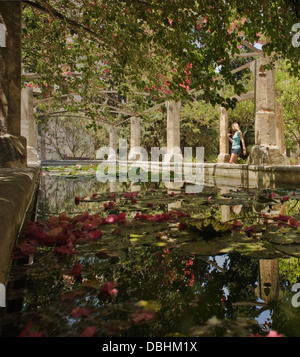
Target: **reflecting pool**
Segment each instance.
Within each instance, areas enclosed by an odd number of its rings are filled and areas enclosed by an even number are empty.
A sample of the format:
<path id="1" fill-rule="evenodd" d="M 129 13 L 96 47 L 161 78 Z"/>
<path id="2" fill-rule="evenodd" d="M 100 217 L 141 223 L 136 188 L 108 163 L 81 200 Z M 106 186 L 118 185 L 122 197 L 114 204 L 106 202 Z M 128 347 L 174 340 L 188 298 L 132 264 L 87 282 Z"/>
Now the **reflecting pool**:
<path id="1" fill-rule="evenodd" d="M 183 336 L 192 337 L 269 335 L 300 336 L 300 310 L 297 297 L 297 285 L 300 274 L 300 190 L 289 188 L 263 189 L 244 187 L 219 187 L 208 185 L 199 193 L 186 194 L 184 183 L 98 183 L 93 170 L 69 168 L 44 168 L 41 178 L 35 217 L 26 223 L 14 250 L 7 289 L 7 308 L 1 309 L 0 336 L 112 336 L 139 337 Z"/>

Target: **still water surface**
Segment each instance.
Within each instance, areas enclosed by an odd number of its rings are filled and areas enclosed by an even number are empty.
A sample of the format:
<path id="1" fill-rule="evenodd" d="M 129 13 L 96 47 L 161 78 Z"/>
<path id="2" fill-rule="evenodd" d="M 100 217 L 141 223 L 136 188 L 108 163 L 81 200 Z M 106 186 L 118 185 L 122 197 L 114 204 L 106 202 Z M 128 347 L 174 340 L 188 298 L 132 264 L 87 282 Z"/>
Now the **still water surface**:
<path id="1" fill-rule="evenodd" d="M 202 192 L 195 194 L 185 194 L 184 184 L 165 185 L 161 183 L 134 184 L 130 183 L 98 183 L 93 172 L 72 172 L 66 167 L 63 171 L 46 169 L 41 177 L 35 222 L 26 225 L 14 251 L 7 293 L 7 306 L 0 322 L 0 336 L 34 335 L 43 336 L 131 336 L 155 337 L 166 336 L 247 336 L 255 334 L 266 335 L 271 331 L 286 336 L 300 336 L 300 307 L 293 306 L 293 285 L 300 280 L 300 220 L 299 207 L 300 191 L 290 188 L 267 189 L 205 186 Z"/>

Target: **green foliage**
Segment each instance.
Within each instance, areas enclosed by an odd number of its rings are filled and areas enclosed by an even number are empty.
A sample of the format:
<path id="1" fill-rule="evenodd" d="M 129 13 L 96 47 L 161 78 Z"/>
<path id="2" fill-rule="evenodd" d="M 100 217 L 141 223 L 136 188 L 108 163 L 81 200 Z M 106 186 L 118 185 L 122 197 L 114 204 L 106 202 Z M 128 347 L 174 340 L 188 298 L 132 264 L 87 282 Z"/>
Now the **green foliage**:
<path id="1" fill-rule="evenodd" d="M 252 51 L 245 46 L 245 42 L 263 44 L 262 49 L 275 61 L 279 58 L 286 58 L 285 65 L 289 74 L 299 75 L 299 52 L 292 44 L 291 27 L 297 20 L 295 3 L 282 0 L 236 1 L 173 0 L 125 1 L 101 0 L 89 1 L 40 0 L 24 1 L 23 20 L 23 62 L 25 71 L 36 73 L 37 77 L 23 77 L 24 85 L 36 86 L 40 89 L 39 99 L 47 101 L 51 112 L 65 110 L 78 114 L 86 118 L 86 125 L 96 131 L 104 125 L 120 124 L 120 134 L 128 134 L 128 118 L 138 113 L 143 119 L 142 143 L 146 149 L 155 146 L 165 146 L 166 128 L 165 108 L 160 112 L 157 106 L 171 99 L 182 100 L 182 146 L 205 146 L 205 160 L 214 160 L 218 152 L 218 116 L 215 109 L 221 105 L 227 108 L 235 108 L 230 115 L 230 121 L 240 122 L 243 131 L 247 130 L 246 145 L 253 145 L 253 101 L 237 104 L 233 96 L 242 94 L 250 88 L 252 81 L 249 69 L 233 75 L 231 70 L 251 60 L 233 56 Z M 293 147 L 293 137 L 298 136 L 293 107 L 287 102 L 296 103 L 292 95 L 297 97 L 297 91 L 293 91 L 288 100 L 284 95 L 284 115 L 291 123 L 288 127 L 288 146 Z M 38 109 L 45 113 L 44 103 L 40 101 Z M 217 74 L 223 78 L 213 81 Z"/>
<path id="2" fill-rule="evenodd" d="M 297 20 L 293 3 L 284 1 L 261 1 L 252 2 L 236 0 L 229 2 L 220 0 L 208 3 L 204 0 L 192 1 L 123 1 L 99 0 L 90 2 L 80 1 L 45 1 L 36 0 L 31 2 L 25 1 L 23 37 L 23 60 L 25 68 L 40 75 L 39 84 L 47 95 L 57 85 L 55 90 L 58 96 L 62 94 L 79 93 L 84 97 L 83 109 L 88 104 L 92 106 L 87 111 L 93 110 L 92 100 L 88 98 L 91 90 L 98 88 L 109 89 L 113 83 L 118 92 L 130 96 L 127 84 L 133 85 L 132 90 L 147 91 L 153 96 L 168 98 L 188 97 L 190 90 L 203 90 L 204 97 L 214 105 L 223 103 L 230 106 L 234 104 L 229 98 L 224 98 L 217 92 L 221 88 L 219 81 L 212 81 L 217 65 L 225 83 L 233 85 L 236 93 L 241 94 L 242 84 L 235 81 L 235 76 L 230 73 L 230 56 L 243 51 L 242 40 L 254 43 L 260 39 L 258 33 L 262 33 L 271 40 L 263 46 L 263 50 L 270 53 L 275 51 L 278 56 L 286 56 L 291 65 L 291 72 L 298 73 L 298 50 L 291 45 L 291 27 Z"/>
<path id="3" fill-rule="evenodd" d="M 298 145 L 299 147 L 300 141 L 300 85 L 299 87 L 300 82 L 298 78 L 290 75 L 291 66 L 288 62 L 283 60 L 278 63 L 276 74 L 276 90 L 279 97 L 278 102 L 282 104 L 282 113 L 285 126 L 286 144 L 286 148 L 296 149 Z"/>

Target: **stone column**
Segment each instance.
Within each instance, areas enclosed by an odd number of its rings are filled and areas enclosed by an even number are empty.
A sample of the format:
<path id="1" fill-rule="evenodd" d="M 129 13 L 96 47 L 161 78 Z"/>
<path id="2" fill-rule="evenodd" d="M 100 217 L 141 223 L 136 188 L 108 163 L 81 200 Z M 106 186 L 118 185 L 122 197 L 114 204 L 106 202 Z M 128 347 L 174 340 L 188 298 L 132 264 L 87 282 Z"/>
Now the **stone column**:
<path id="1" fill-rule="evenodd" d="M 271 62 L 268 57 L 262 57 L 256 60 L 255 75 L 255 144 L 249 157 L 249 164 L 262 165 L 283 165 L 286 163 L 285 156 L 280 151 L 277 145 L 276 138 L 275 88 L 275 69 L 266 69 L 263 67 Z"/>
<path id="2" fill-rule="evenodd" d="M 5 47 L 0 47 L 0 139 L 0 167 L 25 167 L 27 163 L 26 160 L 26 139 L 20 136 L 21 132 L 21 36 L 22 14 L 22 1 L 1 1 L 0 12 L 0 21 L 6 32 Z"/>
<path id="3" fill-rule="evenodd" d="M 228 163 L 230 159 L 229 148 L 229 142 L 227 134 L 228 134 L 228 112 L 224 107 L 220 107 L 219 111 L 220 113 L 220 119 L 219 148 L 219 153 L 217 162 L 220 163 Z"/>
<path id="4" fill-rule="evenodd" d="M 131 128 L 130 147 L 131 155 L 130 159 L 137 160 L 139 160 L 141 154 L 139 150 L 135 150 L 140 147 L 140 117 L 132 117 L 130 120 L 131 124 Z"/>
<path id="5" fill-rule="evenodd" d="M 259 262 L 259 267 L 258 284 L 255 290 L 256 295 L 267 303 L 279 301 L 283 295 L 280 285 L 279 263 L 278 259 L 260 259 Z"/>
<path id="6" fill-rule="evenodd" d="M 113 153 L 109 155 L 109 159 L 116 160 L 117 151 L 118 143 L 118 128 L 113 126 L 111 126 L 109 132 L 109 147 L 115 151 Z"/>
<path id="7" fill-rule="evenodd" d="M 166 102 L 167 114 L 167 148 L 172 150 L 172 149 L 176 147 L 180 148 L 180 114 L 181 102 L 169 101 Z"/>
<path id="8" fill-rule="evenodd" d="M 180 117 L 181 101 L 176 102 L 174 101 L 167 101 L 165 105 L 167 109 L 167 153 L 164 157 L 162 167 L 162 171 L 163 175 L 167 175 L 172 169 L 174 172 L 174 181 L 178 182 L 182 181 L 183 161 L 183 156 L 180 147 Z"/>
<path id="9" fill-rule="evenodd" d="M 276 101 L 275 105 L 276 125 L 276 142 L 281 154 L 286 154 L 285 144 L 284 127 L 283 116 L 282 118 L 283 107 L 281 102 Z"/>
<path id="10" fill-rule="evenodd" d="M 27 140 L 27 162 L 38 162 L 37 145 L 37 126 L 34 118 L 33 107 L 33 88 L 26 88 L 22 90 L 21 105 L 21 133 Z"/>

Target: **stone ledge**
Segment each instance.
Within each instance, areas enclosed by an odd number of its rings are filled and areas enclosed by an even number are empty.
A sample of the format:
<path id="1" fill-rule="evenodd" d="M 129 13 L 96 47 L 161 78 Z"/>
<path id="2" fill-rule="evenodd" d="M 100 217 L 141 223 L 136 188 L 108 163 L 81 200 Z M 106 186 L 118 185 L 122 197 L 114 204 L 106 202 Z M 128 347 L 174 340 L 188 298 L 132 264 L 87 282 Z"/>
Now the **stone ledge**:
<path id="1" fill-rule="evenodd" d="M 268 166 L 258 165 L 236 164 L 212 163 L 205 163 L 204 168 L 205 176 L 216 176 L 226 178 L 229 180 L 235 179 L 235 184 L 244 185 L 253 184 L 262 187 L 274 187 L 285 186 L 300 185 L 300 165 L 295 166 L 285 165 L 272 165 Z"/>
<path id="2" fill-rule="evenodd" d="M 40 169 L 41 168 L 37 165 L 25 168 L 0 168 L 0 225 L 1 229 L 0 242 L 0 283 L 5 284 L 8 270 L 10 265 L 11 255 L 16 239 L 21 228 L 27 211 L 30 205 L 37 186 L 37 182 Z"/>

